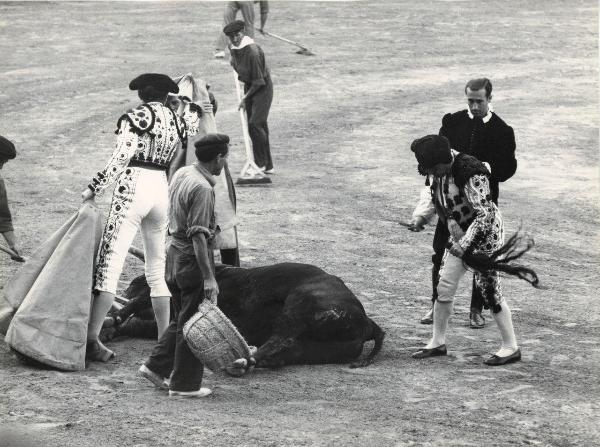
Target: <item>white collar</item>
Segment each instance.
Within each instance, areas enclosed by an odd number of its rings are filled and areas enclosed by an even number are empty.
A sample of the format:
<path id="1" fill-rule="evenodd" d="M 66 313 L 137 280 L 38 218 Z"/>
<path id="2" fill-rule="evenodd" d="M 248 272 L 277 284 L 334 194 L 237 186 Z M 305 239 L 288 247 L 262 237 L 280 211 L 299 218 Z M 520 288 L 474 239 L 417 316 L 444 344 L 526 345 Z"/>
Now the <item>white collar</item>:
<path id="1" fill-rule="evenodd" d="M 488 111 L 488 113 L 482 119 L 482 120 L 484 124 L 488 122 L 491 119 L 493 111 L 492 108 L 491 104 L 489 104 Z M 471 120 L 472 118 L 473 120 L 474 116 L 470 110 L 471 109 L 467 108 L 468 115 Z"/>
<path id="2" fill-rule="evenodd" d="M 230 49 L 237 50 L 239 50 L 249 45 L 254 43 L 254 41 L 251 37 L 247 36 L 244 36 L 241 41 L 239 46 L 235 46 L 232 44 L 230 45 Z"/>

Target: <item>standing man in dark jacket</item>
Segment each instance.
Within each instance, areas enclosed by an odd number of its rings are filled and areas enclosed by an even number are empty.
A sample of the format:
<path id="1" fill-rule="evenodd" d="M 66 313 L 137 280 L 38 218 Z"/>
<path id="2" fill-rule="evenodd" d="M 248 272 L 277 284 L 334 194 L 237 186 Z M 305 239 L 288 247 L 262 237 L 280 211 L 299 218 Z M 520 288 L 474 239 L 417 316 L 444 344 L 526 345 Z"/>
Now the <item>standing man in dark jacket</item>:
<path id="1" fill-rule="evenodd" d="M 479 78 L 468 81 L 465 87 L 465 92 L 468 104 L 468 109 L 444 116 L 439 134 L 446 137 L 454 150 L 474 156 L 479 160 L 488 164 L 491 172 L 490 181 L 490 190 L 493 202 L 498 205 L 499 187 L 499 182 L 504 182 L 513 176 L 517 168 L 517 161 L 515 157 L 516 144 L 513 129 L 491 110 L 492 90 L 492 84 L 488 78 Z M 439 273 L 446 242 L 449 236 L 446 226 L 438 222 L 435 233 L 433 244 L 434 254 L 432 258 L 432 284 L 433 288 L 432 301 L 437 299 L 437 287 L 439 280 Z M 483 297 L 477 288 L 473 286 L 470 314 L 470 327 L 475 328 L 482 328 L 485 324 L 485 320 L 482 314 L 483 304 Z M 414 231 L 421 231 L 426 220 L 420 215 L 418 205 L 413 215 L 413 220 L 409 228 Z M 433 320 L 433 313 L 431 309 L 420 321 L 424 324 L 431 324 Z"/>

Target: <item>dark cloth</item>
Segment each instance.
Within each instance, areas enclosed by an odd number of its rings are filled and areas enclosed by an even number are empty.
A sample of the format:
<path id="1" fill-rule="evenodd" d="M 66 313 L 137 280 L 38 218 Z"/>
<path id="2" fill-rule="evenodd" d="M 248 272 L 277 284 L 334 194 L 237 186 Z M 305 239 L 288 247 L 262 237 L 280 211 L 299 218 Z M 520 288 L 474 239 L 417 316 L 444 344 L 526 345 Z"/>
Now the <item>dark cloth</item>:
<path id="1" fill-rule="evenodd" d="M 265 56 L 261 47 L 254 42 L 239 49 L 231 48 L 231 63 L 234 69 L 238 74 L 238 79 L 245 84 L 249 84 L 266 85 L 267 80 L 270 76 L 270 72 L 266 64 Z"/>
<path id="2" fill-rule="evenodd" d="M 204 366 L 193 354 L 189 348 L 183 336 L 183 325 L 197 312 L 199 304 L 203 301 L 204 285 L 204 280 L 194 255 L 188 255 L 171 246 L 167 251 L 166 268 L 166 281 L 172 296 L 172 307 L 174 314 L 167 330 L 154 349 L 146 365 L 149 369 L 165 378 L 171 376 L 170 389 L 176 391 L 196 391 L 200 389 L 203 376 Z"/>
<path id="3" fill-rule="evenodd" d="M 483 175 L 490 178 L 490 173 L 482 162 L 475 157 L 464 153 L 458 153 L 456 156 L 452 164 L 451 171 L 456 186 L 462 190 L 469 180 L 472 177 L 476 175 Z"/>
<path id="4" fill-rule="evenodd" d="M 229 137 L 224 134 L 214 133 L 212 134 L 207 134 L 194 143 L 196 158 L 203 162 L 208 162 L 213 159 L 219 154 L 227 154 L 229 146 L 228 145 L 230 141 Z"/>
<path id="5" fill-rule="evenodd" d="M 479 160 L 490 164 L 491 170 L 490 187 L 494 203 L 498 204 L 499 183 L 507 180 L 515 174 L 517 167 L 517 161 L 515 157 L 516 142 L 513 129 L 494 113 L 489 121 L 485 123 L 480 119 L 469 117 L 467 109 L 451 114 L 447 114 L 443 117 L 439 135 L 445 136 L 454 150 L 474 156 Z"/>
<path id="6" fill-rule="evenodd" d="M 14 144 L 9 140 L 2 136 L 0 136 L 0 158 L 8 160 L 16 158 L 16 152 Z"/>
<path id="7" fill-rule="evenodd" d="M 452 157 L 448 139 L 442 136 L 436 135 L 427 135 L 427 136 L 414 140 L 411 145 L 411 150 L 414 152 L 419 164 L 419 172 L 424 174 L 426 170 L 433 168 L 438 164 L 446 164 L 452 162 Z"/>
<path id="8" fill-rule="evenodd" d="M 156 90 L 169 93 L 179 93 L 179 86 L 167 75 L 154 73 L 146 73 L 141 75 L 140 75 L 131 81 L 129 85 L 130 90 L 138 90 L 147 86 L 153 86 Z"/>
<path id="9" fill-rule="evenodd" d="M 259 167 L 264 167 L 268 170 L 273 168 L 273 163 L 270 149 L 269 130 L 267 120 L 273 97 L 273 86 L 270 77 L 269 77 L 265 86 L 263 87 L 252 96 L 246 99 L 246 109 L 248 120 L 248 129 L 252 143 L 255 162 Z M 249 90 L 249 85 L 245 85 L 245 91 Z"/>
<path id="10" fill-rule="evenodd" d="M 221 259 L 221 263 L 229 265 L 236 267 L 240 267 L 239 249 L 237 247 L 232 249 L 221 249 L 220 251 Z"/>
<path id="11" fill-rule="evenodd" d="M 14 230 L 12 222 L 12 217 L 9 209 L 6 189 L 4 181 L 1 177 L 0 179 L 0 233 L 2 233 Z"/>
<path id="12" fill-rule="evenodd" d="M 232 35 L 237 33 L 245 29 L 245 22 L 241 20 L 236 20 L 226 25 L 223 29 L 223 33 L 226 35 Z"/>

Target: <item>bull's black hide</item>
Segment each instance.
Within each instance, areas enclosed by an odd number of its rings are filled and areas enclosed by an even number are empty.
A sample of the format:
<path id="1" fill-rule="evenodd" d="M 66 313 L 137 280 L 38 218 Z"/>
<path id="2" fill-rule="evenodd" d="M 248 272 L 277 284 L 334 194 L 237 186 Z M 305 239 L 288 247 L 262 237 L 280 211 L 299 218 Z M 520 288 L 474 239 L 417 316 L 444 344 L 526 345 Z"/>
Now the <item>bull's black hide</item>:
<path id="1" fill-rule="evenodd" d="M 259 347 L 256 357 L 257 366 L 280 366 L 286 364 L 305 364 L 349 362 L 358 358 L 366 341 L 374 340 L 374 347 L 364 359 L 352 366 L 367 366 L 381 349 L 384 333 L 366 314 L 361 303 L 340 279 L 312 265 L 293 263 L 282 263 L 269 266 L 253 268 L 241 268 L 217 265 L 216 276 L 219 287 L 218 306 L 236 326 L 249 344 Z M 117 314 L 123 322 L 133 312 L 138 313 L 151 307 L 148 285 L 142 276 L 135 279 L 126 291 L 126 296 L 132 301 Z M 143 322 L 130 320 L 119 327 L 117 332 L 124 335 L 139 336 Z M 152 336 L 156 337 L 155 323 L 151 323 L 154 331 Z"/>

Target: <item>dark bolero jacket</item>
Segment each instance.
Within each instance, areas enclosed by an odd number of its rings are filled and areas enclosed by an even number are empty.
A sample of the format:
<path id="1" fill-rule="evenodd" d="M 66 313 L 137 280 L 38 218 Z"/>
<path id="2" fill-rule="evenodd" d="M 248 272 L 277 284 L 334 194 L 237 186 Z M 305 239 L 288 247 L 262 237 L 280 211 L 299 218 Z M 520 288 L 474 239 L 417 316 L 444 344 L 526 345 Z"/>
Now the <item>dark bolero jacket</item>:
<path id="1" fill-rule="evenodd" d="M 493 202 L 498 203 L 499 183 L 507 180 L 515 174 L 517 167 L 517 161 L 515 155 L 516 143 L 513 129 L 494 113 L 489 121 L 483 125 L 482 131 L 476 133 L 472 141 L 474 122 L 469 116 L 466 109 L 455 113 L 445 115 L 442 120 L 442 126 L 438 134 L 449 139 L 451 147 L 457 151 L 471 155 L 483 162 L 488 162 L 491 168 L 490 186 Z"/>

